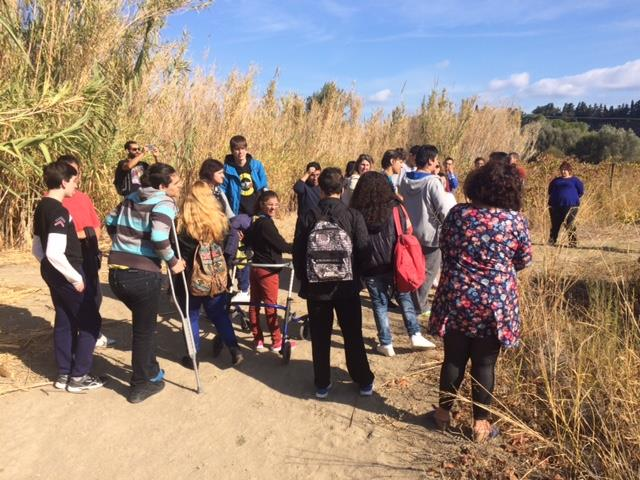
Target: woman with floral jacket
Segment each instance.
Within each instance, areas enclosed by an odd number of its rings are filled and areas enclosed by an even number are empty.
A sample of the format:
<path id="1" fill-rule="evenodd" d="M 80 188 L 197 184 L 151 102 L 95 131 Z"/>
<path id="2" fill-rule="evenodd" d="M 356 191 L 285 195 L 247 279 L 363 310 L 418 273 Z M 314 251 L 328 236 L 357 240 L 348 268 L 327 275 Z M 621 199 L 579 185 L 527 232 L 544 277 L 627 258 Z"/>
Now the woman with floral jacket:
<path id="1" fill-rule="evenodd" d="M 522 205 L 522 183 L 515 167 L 504 162 L 490 162 L 469 174 L 465 183 L 465 195 L 471 202 L 453 207 L 444 222 L 440 238 L 440 246 L 442 253 L 442 273 L 434 301 L 430 321 L 431 334 L 443 336 L 445 355 L 440 377 L 440 406 L 433 412 L 433 418 L 438 427 L 445 429 L 450 421 L 450 413 L 455 397 L 463 379 L 467 362 L 471 360 L 472 391 L 474 424 L 473 428 L 474 440 L 483 441 L 498 433 L 488 421 L 489 413 L 486 408 L 490 405 L 495 379 L 494 370 L 500 349 L 518 346 L 520 334 L 520 321 L 516 273 L 531 263 L 531 243 L 527 221 L 519 211 Z"/>

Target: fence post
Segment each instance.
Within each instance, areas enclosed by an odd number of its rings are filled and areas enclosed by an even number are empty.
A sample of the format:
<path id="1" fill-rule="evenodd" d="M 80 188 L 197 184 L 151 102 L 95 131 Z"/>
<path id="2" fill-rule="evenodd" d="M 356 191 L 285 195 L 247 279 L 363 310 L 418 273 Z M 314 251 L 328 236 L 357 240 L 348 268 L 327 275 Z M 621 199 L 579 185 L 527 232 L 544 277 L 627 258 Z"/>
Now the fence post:
<path id="1" fill-rule="evenodd" d="M 613 189 L 613 179 L 614 175 L 615 163 L 613 163 L 611 164 L 610 173 L 610 191 L 614 190 Z"/>

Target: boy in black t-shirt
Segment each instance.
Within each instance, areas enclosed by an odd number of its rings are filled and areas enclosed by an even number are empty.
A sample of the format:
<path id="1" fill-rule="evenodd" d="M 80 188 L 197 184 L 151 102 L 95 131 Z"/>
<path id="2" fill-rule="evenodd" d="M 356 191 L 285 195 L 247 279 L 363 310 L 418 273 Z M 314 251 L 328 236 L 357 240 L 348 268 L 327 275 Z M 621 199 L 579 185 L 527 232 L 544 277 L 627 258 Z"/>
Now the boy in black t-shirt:
<path id="1" fill-rule="evenodd" d="M 82 267 L 83 260 L 81 247 L 72 218 L 62 204 L 63 198 L 72 196 L 77 187 L 76 180 L 78 172 L 64 161 L 57 161 L 44 166 L 44 178 L 48 191 L 36 207 L 34 218 L 34 234 L 32 252 L 40 263 L 41 275 L 49 287 L 55 310 L 54 337 L 55 356 L 58 367 L 58 375 L 53 386 L 76 393 L 98 388 L 104 385 L 104 380 L 90 374 L 95 345 L 101 326 L 101 319 L 95 300 L 94 286 L 85 283 L 85 277 Z"/>

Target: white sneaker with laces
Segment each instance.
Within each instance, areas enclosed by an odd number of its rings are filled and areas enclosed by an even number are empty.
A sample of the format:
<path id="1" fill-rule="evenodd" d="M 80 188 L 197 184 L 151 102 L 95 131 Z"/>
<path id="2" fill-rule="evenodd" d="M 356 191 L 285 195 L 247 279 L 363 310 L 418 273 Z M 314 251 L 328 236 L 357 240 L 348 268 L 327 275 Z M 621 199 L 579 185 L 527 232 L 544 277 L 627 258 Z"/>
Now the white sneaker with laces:
<path id="1" fill-rule="evenodd" d="M 411 336 L 411 344 L 413 348 L 426 349 L 434 348 L 437 346 L 433 342 L 423 337 L 421 333 L 417 333 Z"/>
<path id="2" fill-rule="evenodd" d="M 383 355 L 389 357 L 395 356 L 395 352 L 392 344 L 386 345 L 378 344 L 376 347 L 377 352 L 378 352 Z"/>
<path id="3" fill-rule="evenodd" d="M 232 303 L 246 303 L 250 302 L 250 297 L 248 289 L 247 291 L 241 291 L 232 297 L 231 302 Z"/>
<path id="4" fill-rule="evenodd" d="M 116 342 L 114 339 L 106 337 L 105 335 L 101 333 L 96 342 L 95 348 L 105 348 L 110 347 L 116 344 Z"/>

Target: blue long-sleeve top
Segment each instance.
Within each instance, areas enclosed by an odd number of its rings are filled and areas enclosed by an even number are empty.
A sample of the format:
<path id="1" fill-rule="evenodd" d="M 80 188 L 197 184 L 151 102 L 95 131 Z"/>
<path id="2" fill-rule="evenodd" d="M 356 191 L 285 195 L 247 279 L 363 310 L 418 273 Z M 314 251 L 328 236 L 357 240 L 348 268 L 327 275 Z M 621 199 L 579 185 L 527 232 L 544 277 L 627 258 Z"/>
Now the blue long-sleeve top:
<path id="1" fill-rule="evenodd" d="M 458 187 L 459 185 L 459 181 L 457 177 L 454 173 L 449 173 L 448 172 L 447 177 L 449 184 L 449 191 L 451 192 L 455 191 Z"/>
<path id="2" fill-rule="evenodd" d="M 580 205 L 580 198 L 584 192 L 584 186 L 581 180 L 574 176 L 566 178 L 562 177 L 557 177 L 550 182 L 548 189 L 548 205 L 551 207 L 575 207 Z"/>

